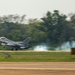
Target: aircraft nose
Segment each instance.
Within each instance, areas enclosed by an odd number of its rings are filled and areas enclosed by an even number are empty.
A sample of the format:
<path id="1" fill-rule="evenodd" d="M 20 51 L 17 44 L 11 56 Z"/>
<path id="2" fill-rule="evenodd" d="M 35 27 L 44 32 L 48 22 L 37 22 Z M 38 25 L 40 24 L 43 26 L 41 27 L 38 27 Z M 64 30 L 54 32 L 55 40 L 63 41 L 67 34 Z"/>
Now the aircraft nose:
<path id="1" fill-rule="evenodd" d="M 4 40 L 4 37 L 0 37 L 0 41 Z"/>
<path id="2" fill-rule="evenodd" d="M 1 36 L 0 39 L 1 41 Z"/>

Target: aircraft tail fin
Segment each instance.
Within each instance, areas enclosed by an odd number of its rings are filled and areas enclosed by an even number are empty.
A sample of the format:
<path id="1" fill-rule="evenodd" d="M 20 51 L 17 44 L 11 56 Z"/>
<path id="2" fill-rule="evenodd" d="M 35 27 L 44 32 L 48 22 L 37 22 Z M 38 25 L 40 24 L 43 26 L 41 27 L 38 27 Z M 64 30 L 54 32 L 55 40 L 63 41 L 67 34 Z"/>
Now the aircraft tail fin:
<path id="1" fill-rule="evenodd" d="M 25 44 L 29 44 L 30 41 L 27 37 L 24 41 L 23 39 L 23 43 Z"/>

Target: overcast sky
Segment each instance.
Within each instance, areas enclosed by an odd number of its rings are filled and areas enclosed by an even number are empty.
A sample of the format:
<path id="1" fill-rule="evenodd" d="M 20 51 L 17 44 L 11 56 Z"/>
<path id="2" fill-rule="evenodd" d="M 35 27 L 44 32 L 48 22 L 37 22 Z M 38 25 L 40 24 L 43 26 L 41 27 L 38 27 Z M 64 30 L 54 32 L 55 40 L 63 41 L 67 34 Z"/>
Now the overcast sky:
<path id="1" fill-rule="evenodd" d="M 62 13 L 66 14 L 71 13 L 75 13 L 75 0 L 0 0 L 0 17 L 1 15 L 16 14 L 23 15 L 23 14 L 27 15 L 27 18 L 40 18 L 45 15 L 45 14 L 47 11 L 51 11 L 51 12 L 56 9 L 60 11 Z"/>

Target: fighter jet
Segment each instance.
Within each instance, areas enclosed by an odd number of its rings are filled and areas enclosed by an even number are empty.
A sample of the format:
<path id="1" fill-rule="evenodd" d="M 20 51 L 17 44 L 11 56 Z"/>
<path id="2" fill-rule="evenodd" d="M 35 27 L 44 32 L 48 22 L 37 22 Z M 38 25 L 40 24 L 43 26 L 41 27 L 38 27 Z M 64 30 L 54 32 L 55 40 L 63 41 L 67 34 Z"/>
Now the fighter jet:
<path id="1" fill-rule="evenodd" d="M 12 50 L 15 49 L 16 50 L 21 49 L 25 49 L 29 48 L 29 39 L 27 37 L 25 40 L 18 42 L 13 41 L 8 39 L 5 37 L 0 37 L 0 39 L 1 45 L 8 46 L 12 48 Z"/>

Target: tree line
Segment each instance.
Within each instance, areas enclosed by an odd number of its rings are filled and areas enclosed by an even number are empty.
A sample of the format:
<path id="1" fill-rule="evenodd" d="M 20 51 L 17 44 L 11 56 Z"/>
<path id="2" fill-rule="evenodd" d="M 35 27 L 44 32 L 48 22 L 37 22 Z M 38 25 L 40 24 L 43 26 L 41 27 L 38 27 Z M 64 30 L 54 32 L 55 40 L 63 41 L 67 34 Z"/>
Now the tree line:
<path id="1" fill-rule="evenodd" d="M 26 19 L 25 20 L 26 15 L 21 15 L 23 16 L 17 15 L 13 15 L 3 16 L 1 17 L 0 15 L 0 37 L 6 37 L 12 40 L 16 41 L 20 41 L 26 39 L 24 38 L 29 38 L 30 40 L 31 47 L 35 46 L 39 44 L 43 44 L 41 43 L 47 44 L 47 45 L 55 48 L 62 45 L 63 43 L 68 42 L 69 42 L 70 45 L 72 45 L 72 41 L 75 41 L 75 14 L 71 14 L 68 16 L 64 14 L 62 14 L 57 10 L 52 11 L 54 12 L 47 11 L 46 15 L 41 18 L 39 19 L 41 20 L 35 19 L 29 19 L 28 23 L 25 23 Z"/>

